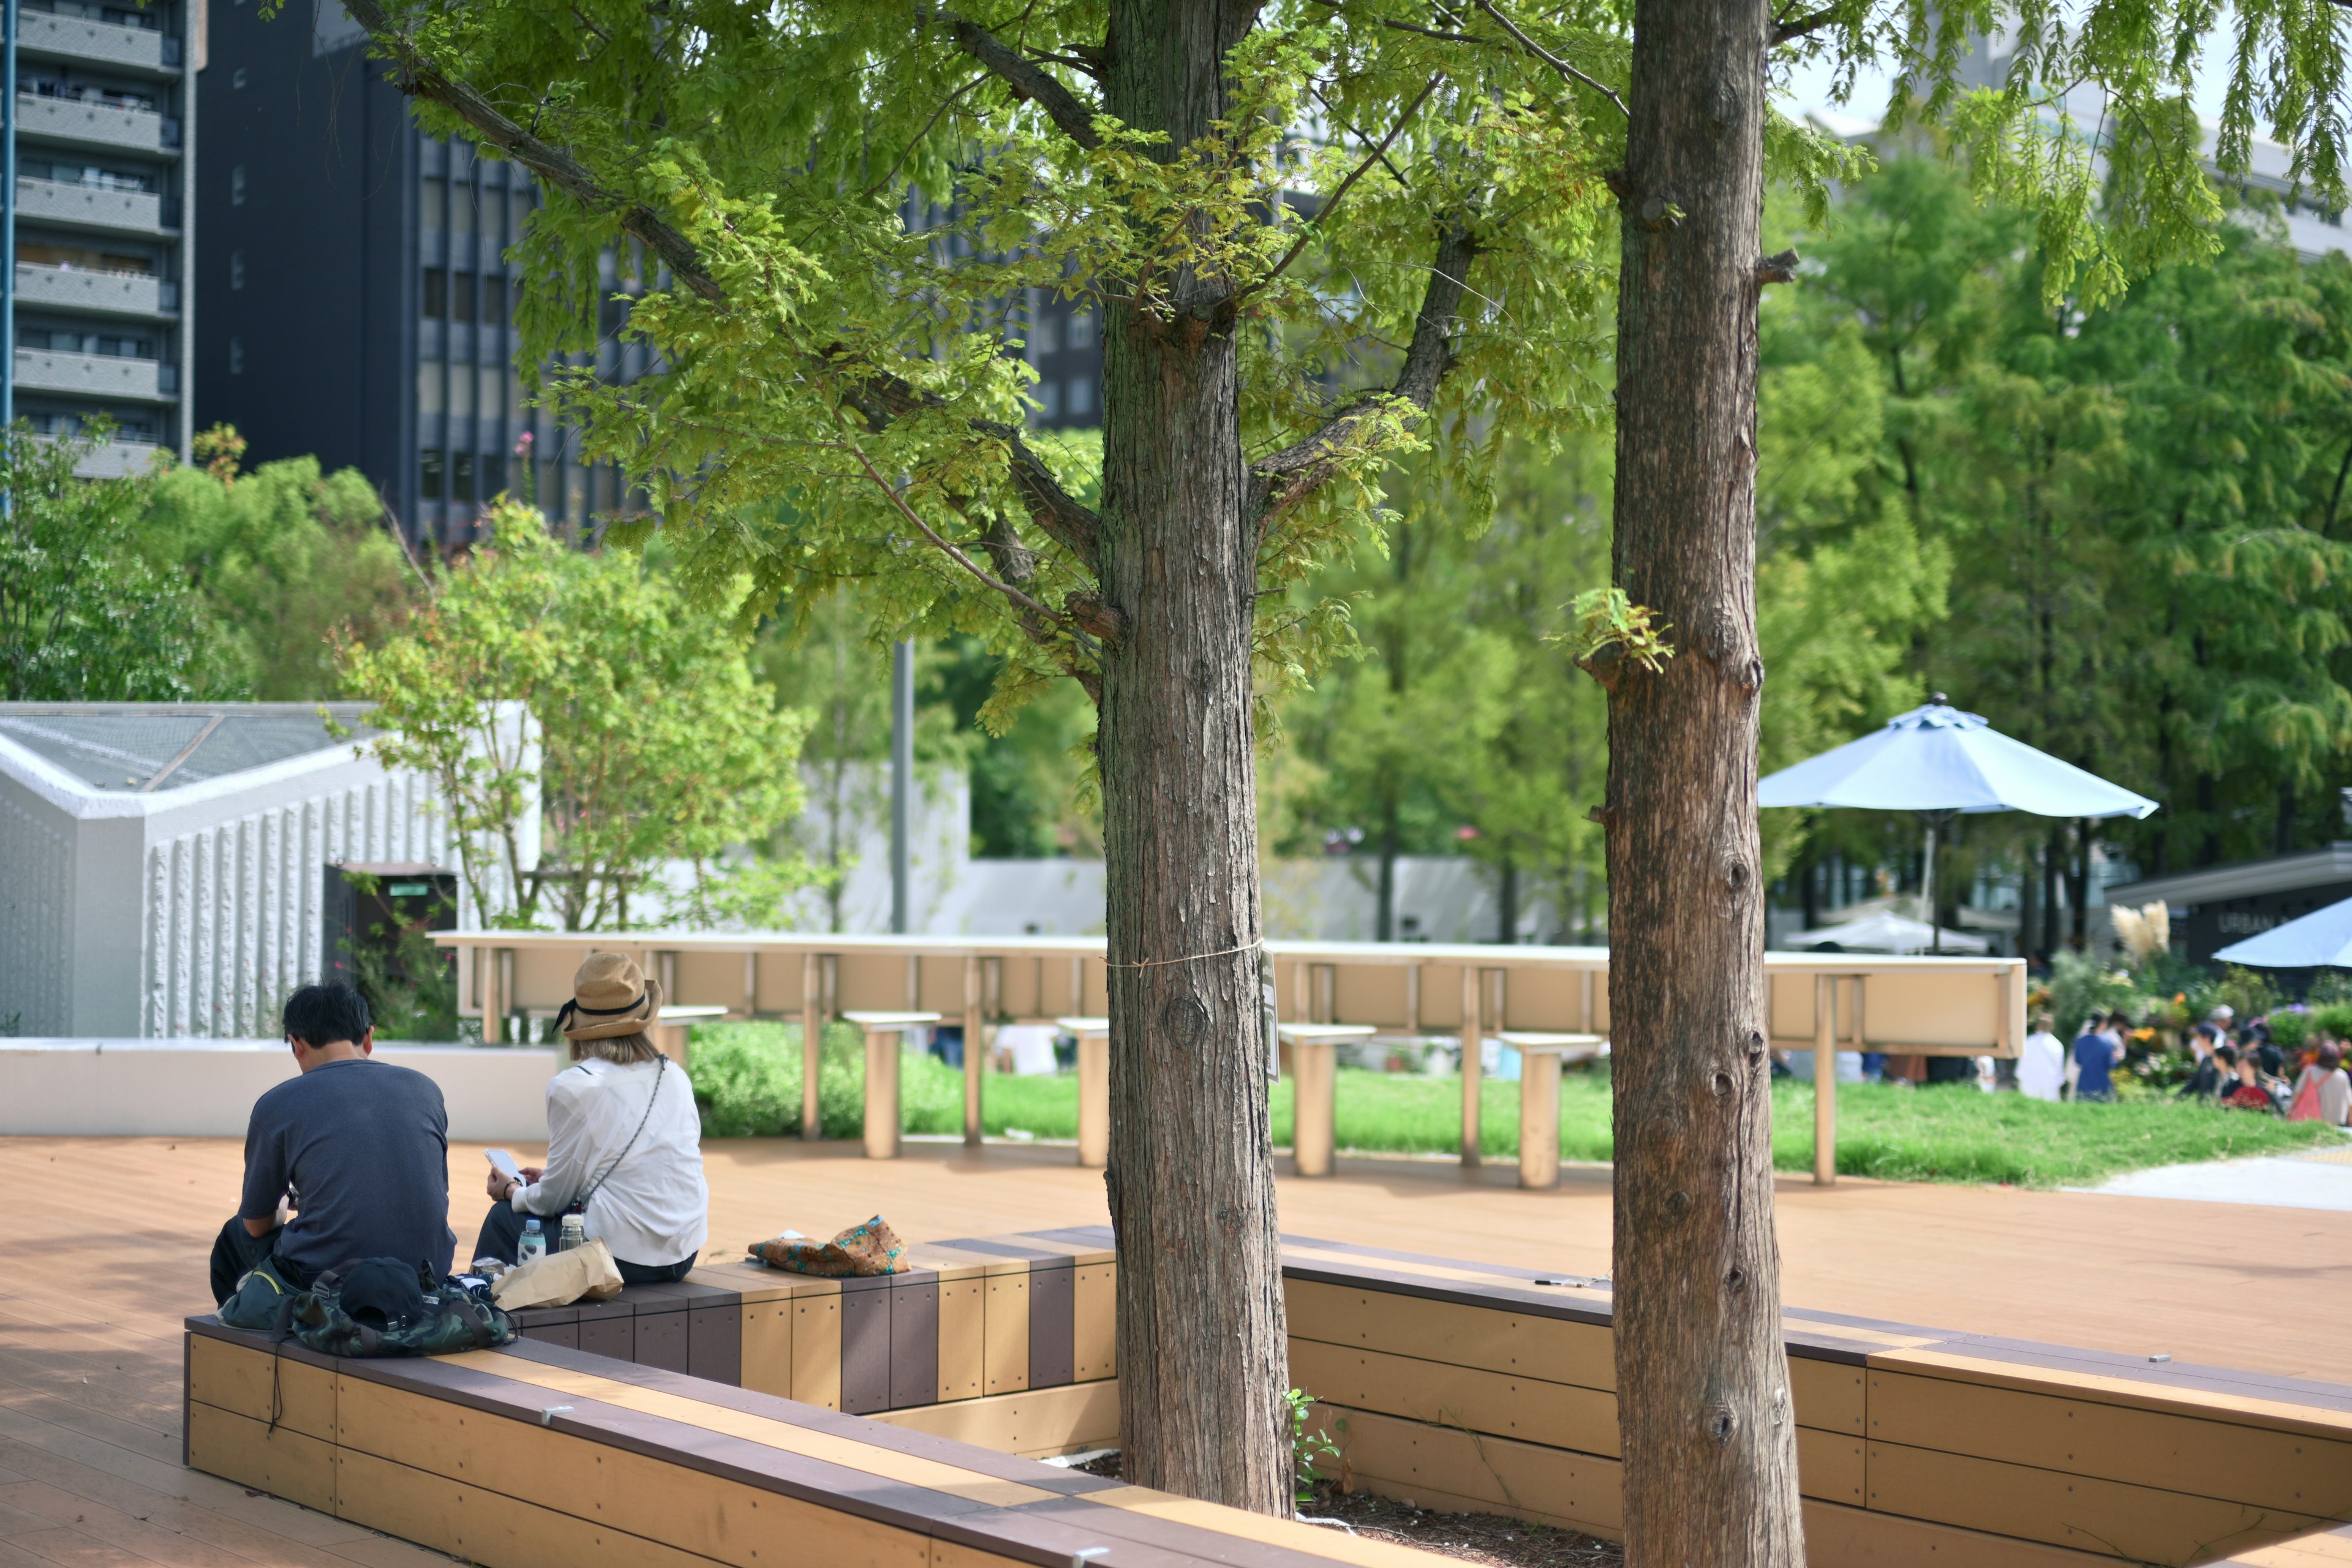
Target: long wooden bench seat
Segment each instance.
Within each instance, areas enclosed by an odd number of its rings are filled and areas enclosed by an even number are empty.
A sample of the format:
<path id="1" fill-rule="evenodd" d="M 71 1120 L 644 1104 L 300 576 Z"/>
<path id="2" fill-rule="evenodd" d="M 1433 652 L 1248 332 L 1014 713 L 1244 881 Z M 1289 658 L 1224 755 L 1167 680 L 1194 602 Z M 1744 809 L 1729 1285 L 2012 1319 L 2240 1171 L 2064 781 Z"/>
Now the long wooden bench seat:
<path id="1" fill-rule="evenodd" d="M 1432 1568 L 1438 1560 L 1417 1552 L 1198 1502 L 663 1369 L 538 1342 L 429 1360 L 338 1360 L 196 1318 L 187 1336 L 186 1457 L 197 1468 L 492 1568 L 573 1568 L 589 1562 L 656 1568 L 772 1568 L 813 1562 L 849 1568 L 982 1568 L 1002 1563 L 1063 1568 Z"/>
<path id="2" fill-rule="evenodd" d="M 2352 1387 L 1790 1309 L 1784 1315 L 1810 1557 L 1816 1568 L 1923 1563 L 2031 1568 L 2230 1561 L 2272 1568 L 2352 1568 L 2352 1538 L 2331 1528 L 2352 1516 Z M 1094 1227 L 913 1246 L 914 1273 L 873 1280 L 811 1280 L 741 1265 L 698 1269 L 684 1286 L 630 1289 L 613 1304 L 524 1316 L 530 1356 L 599 1352 L 604 1378 L 686 1377 L 898 1427 L 908 1436 L 962 1439 L 1005 1456 L 1058 1454 L 1117 1445 L 1116 1263 L 1108 1229 Z M 1292 1383 L 1313 1393 L 1346 1484 L 1444 1511 L 1489 1510 L 1612 1538 L 1622 1531 L 1611 1292 L 1607 1281 L 1287 1237 L 1283 1247 Z"/>

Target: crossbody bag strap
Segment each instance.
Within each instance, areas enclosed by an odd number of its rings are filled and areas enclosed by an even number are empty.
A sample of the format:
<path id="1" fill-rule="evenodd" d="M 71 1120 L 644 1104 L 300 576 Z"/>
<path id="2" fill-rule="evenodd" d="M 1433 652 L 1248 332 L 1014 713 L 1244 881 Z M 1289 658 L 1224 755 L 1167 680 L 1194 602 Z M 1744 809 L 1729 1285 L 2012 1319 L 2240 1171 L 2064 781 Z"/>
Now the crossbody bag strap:
<path id="1" fill-rule="evenodd" d="M 622 1151 L 582 1195 L 578 1202 L 583 1214 L 589 1201 L 601 1188 L 632 1151 L 644 1131 L 659 1093 L 666 1072 L 667 1060 L 667 1056 L 659 1058 L 656 1082 L 638 1126 Z"/>

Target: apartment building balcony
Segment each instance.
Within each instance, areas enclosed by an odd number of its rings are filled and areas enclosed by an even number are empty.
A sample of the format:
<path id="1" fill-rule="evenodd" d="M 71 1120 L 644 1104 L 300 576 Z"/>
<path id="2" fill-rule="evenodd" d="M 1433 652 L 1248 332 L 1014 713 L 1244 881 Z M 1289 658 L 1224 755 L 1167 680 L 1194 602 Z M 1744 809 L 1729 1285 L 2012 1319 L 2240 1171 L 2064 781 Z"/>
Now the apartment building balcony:
<path id="1" fill-rule="evenodd" d="M 17 213 L 20 223 L 39 223 L 84 229 L 158 237 L 175 231 L 180 226 L 179 202 L 176 197 L 33 178 L 19 178 Z"/>
<path id="2" fill-rule="evenodd" d="M 181 39 L 161 31 L 25 9 L 19 11 L 19 48 L 24 55 L 101 65 L 122 72 L 162 77 L 177 76 L 182 63 Z"/>
<path id="3" fill-rule="evenodd" d="M 20 390 L 155 403 L 174 401 L 177 395 L 177 368 L 151 360 L 22 348 L 16 353 L 16 384 Z"/>
<path id="4" fill-rule="evenodd" d="M 142 110 L 120 108 L 100 102 L 20 93 L 18 99 L 20 134 L 26 137 L 100 150 L 132 152 L 158 157 L 175 156 L 182 139 L 178 119 Z"/>
<path id="5" fill-rule="evenodd" d="M 149 318 L 168 317 L 177 312 L 179 290 L 175 280 L 149 276 L 19 263 L 16 274 L 16 296 L 20 305 L 52 307 L 84 313 Z"/>
<path id="6" fill-rule="evenodd" d="M 130 440 L 114 440 L 90 450 L 76 467 L 76 475 L 87 479 L 119 478 L 144 473 L 158 452 L 165 449 L 158 444 Z"/>

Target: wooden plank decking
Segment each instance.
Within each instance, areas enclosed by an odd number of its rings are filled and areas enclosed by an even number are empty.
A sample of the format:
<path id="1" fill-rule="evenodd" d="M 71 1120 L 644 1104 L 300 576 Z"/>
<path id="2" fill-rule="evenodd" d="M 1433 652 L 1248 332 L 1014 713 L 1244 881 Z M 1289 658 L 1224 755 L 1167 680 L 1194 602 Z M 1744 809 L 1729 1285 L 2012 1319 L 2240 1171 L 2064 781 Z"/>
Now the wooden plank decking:
<path id="1" fill-rule="evenodd" d="M 242 1151 L 235 1141 L 0 1139 L 0 1567 L 293 1564 L 315 1568 L 440 1562 L 439 1555 L 185 1469 L 180 1457 L 181 1319 L 205 1306 L 205 1256 L 236 1191 Z M 1826 1191 L 1784 1180 L 1779 1203 L 1786 1300 L 1819 1310 L 2352 1384 L 2352 1369 L 2314 1364 L 2306 1325 L 2329 1321 L 2352 1282 L 2352 1215 L 1996 1189 L 1844 1184 Z M 1103 1223 L 1101 1173 L 1076 1169 L 1068 1148 L 962 1148 L 910 1142 L 900 1162 L 867 1163 L 850 1145 L 809 1149 L 785 1142 L 714 1143 L 707 1152 L 714 1194 L 711 1257 L 787 1226 L 819 1234 L 881 1211 L 907 1237 L 940 1237 Z M 1294 1234 L 1591 1274 L 1607 1270 L 1609 1204 L 1605 1173 L 1570 1171 L 1556 1192 L 1519 1193 L 1507 1169 L 1466 1174 L 1443 1163 L 1346 1161 L 1337 1180 L 1282 1182 L 1282 1224 Z M 481 1212 L 479 1148 L 452 1150 L 453 1222 L 464 1247 Z"/>

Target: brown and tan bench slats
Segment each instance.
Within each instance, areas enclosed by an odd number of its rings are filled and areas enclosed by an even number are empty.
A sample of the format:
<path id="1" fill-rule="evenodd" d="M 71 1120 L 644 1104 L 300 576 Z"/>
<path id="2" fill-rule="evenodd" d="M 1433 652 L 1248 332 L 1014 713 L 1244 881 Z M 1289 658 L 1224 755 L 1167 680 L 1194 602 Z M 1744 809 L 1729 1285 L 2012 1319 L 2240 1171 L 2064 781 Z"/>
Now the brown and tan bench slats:
<path id="1" fill-rule="evenodd" d="M 422 1361 L 338 1362 L 192 1321 L 191 1428 L 199 1463 L 254 1485 L 264 1479 L 306 1491 L 313 1506 L 500 1567 L 608 1555 L 661 1564 L 710 1562 L 747 1568 L 811 1558 L 884 1568 L 980 1567 L 993 1561 L 1066 1565 L 1082 1550 L 1099 1549 L 1104 1568 L 1422 1568 L 1423 1555 L 1200 1504 L 639 1365 L 622 1370 L 599 1358 L 547 1345 Z M 273 1413 L 278 1428 L 260 1442 L 309 1445 L 298 1462 L 251 1452 Z M 298 1432 L 285 1419 L 289 1385 L 307 1422 L 329 1436 Z"/>
<path id="2" fill-rule="evenodd" d="M 1183 1503 L 1063 1471 L 1041 1473 L 1019 1459 L 1117 1443 L 1116 1261 L 1101 1226 L 910 1246 L 908 1274 L 863 1280 L 814 1280 L 742 1266 L 698 1268 L 680 1286 L 631 1289 L 614 1302 L 527 1315 L 530 1341 L 509 1351 L 403 1371 L 242 1348 L 242 1362 L 190 1339 L 188 1445 L 268 1489 L 333 1509 L 349 1475 L 368 1477 L 352 1506 L 380 1510 L 396 1493 L 452 1552 L 492 1545 L 500 1568 L 559 1538 L 578 1552 L 583 1529 L 648 1542 L 646 1561 L 744 1562 L 733 1544 L 590 1512 L 531 1533 L 547 1496 L 509 1492 L 441 1457 L 381 1453 L 351 1440 L 352 1419 L 390 1397 L 467 1405 L 507 1429 L 552 1403 L 578 1406 L 543 1431 L 927 1533 L 932 1562 L 972 1568 L 989 1554 L 1035 1561 L 1069 1531 L 1098 1531 L 1118 1563 L 1198 1562 L 1274 1568 L 1305 1545 L 1240 1514 L 1204 1528 Z M 2101 1562 L 2237 1563 L 2251 1568 L 2352 1568 L 2352 1388 L 1792 1308 L 1783 1314 L 1801 1488 L 1814 1568 L 1907 1563 L 2052 1568 Z M 1439 1509 L 1481 1509 L 1611 1536 L 1620 1531 L 1612 1299 L 1606 1280 L 1286 1237 L 1283 1250 L 1293 1383 L 1312 1391 L 1350 1483 Z M 1312 1559 L 1387 1563 L 1367 1542 L 1339 1549 L 1323 1536 Z M 948 1521 L 984 1508 L 1002 1528 L 963 1536 Z M 930 1523 L 907 1527 L 884 1504 L 947 1497 L 917 1509 Z"/>

